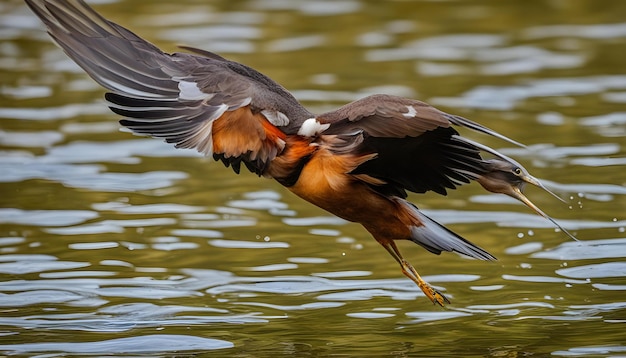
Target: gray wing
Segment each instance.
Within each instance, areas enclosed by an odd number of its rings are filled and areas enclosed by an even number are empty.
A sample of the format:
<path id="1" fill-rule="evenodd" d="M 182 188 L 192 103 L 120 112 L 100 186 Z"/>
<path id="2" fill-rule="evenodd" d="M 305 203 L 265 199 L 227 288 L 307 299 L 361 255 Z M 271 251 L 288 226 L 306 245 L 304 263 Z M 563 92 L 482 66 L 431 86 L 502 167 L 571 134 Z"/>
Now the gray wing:
<path id="1" fill-rule="evenodd" d="M 340 152 L 349 146 L 362 153 L 376 153 L 375 158 L 365 162 L 351 172 L 359 178 L 375 178 L 366 182 L 375 184 L 371 186 L 382 193 L 406 197 L 406 190 L 419 193 L 431 191 L 446 195 L 448 189 L 453 189 L 474 179 L 486 171 L 483 159 L 479 153 L 487 147 L 480 147 L 461 137 L 452 125 L 461 126 L 519 144 L 479 124 L 458 116 L 447 114 L 423 102 L 389 95 L 373 95 L 351 103 L 335 111 L 324 114 L 317 118 L 322 123 L 328 123 L 329 127 L 321 134 L 338 136 L 344 140 L 333 140 L 334 150 Z"/>
<path id="2" fill-rule="evenodd" d="M 103 18 L 81 0 L 26 0 L 27 4 L 44 23 L 55 42 L 98 83 L 110 91 L 106 96 L 114 112 L 126 117 L 121 123 L 137 133 L 163 138 L 181 148 L 194 148 L 206 155 L 212 155 L 228 164 L 243 161 L 254 171 L 260 174 L 265 166 L 284 146 L 281 134 L 296 130 L 301 122 L 312 116 L 291 94 L 275 82 L 255 70 L 206 51 L 191 49 L 199 55 L 180 53 L 168 54 L 124 28 Z"/>

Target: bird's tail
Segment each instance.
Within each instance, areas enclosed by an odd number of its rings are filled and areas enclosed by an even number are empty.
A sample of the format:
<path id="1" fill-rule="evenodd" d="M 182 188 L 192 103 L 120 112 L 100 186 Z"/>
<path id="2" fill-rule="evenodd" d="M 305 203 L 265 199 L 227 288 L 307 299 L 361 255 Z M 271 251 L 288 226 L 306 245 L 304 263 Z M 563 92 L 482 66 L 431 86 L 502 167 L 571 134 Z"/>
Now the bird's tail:
<path id="1" fill-rule="evenodd" d="M 495 257 L 483 249 L 463 238 L 430 218 L 418 210 L 416 206 L 409 202 L 399 198 L 395 198 L 396 202 L 414 219 L 415 224 L 410 226 L 411 235 L 410 240 L 422 246 L 432 253 L 439 254 L 443 251 L 456 252 L 474 258 L 482 260 L 496 260 Z"/>

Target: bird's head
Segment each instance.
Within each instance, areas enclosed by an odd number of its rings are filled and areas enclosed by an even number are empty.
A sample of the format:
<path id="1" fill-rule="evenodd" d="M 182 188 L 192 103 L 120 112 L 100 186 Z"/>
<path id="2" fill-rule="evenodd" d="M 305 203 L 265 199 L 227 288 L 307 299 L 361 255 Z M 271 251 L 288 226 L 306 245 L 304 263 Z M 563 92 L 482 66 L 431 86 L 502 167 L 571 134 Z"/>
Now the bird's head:
<path id="1" fill-rule="evenodd" d="M 550 221 L 571 238 L 578 241 L 575 237 L 562 227 L 553 219 L 541 210 L 524 195 L 523 191 L 526 184 L 531 184 L 544 190 L 561 201 L 566 202 L 549 190 L 537 179 L 528 173 L 528 171 L 518 163 L 509 158 L 505 158 L 508 160 L 496 159 L 484 160 L 485 173 L 479 175 L 476 179 L 485 189 L 491 192 L 505 194 L 514 198 L 520 201 L 537 213 Z"/>

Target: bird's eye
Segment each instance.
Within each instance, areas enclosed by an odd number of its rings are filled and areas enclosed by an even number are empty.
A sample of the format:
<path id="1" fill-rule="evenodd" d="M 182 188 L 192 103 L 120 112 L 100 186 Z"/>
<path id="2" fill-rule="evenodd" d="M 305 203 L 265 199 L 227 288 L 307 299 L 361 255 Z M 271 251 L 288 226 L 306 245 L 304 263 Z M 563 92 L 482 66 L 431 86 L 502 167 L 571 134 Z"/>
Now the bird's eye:
<path id="1" fill-rule="evenodd" d="M 513 168 L 512 172 L 516 175 L 521 175 L 522 173 L 522 172 L 521 168 L 517 167 L 516 167 L 514 168 Z"/>

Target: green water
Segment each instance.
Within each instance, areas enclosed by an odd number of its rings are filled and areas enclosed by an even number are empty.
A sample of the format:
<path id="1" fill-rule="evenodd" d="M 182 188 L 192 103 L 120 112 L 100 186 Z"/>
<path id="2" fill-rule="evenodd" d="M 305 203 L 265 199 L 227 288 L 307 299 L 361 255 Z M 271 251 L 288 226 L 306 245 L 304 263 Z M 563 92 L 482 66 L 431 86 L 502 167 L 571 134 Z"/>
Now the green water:
<path id="1" fill-rule="evenodd" d="M 394 260 L 358 225 L 344 222 L 299 199 L 274 182 L 245 172 L 238 176 L 208 159 L 154 140 L 119 131 L 118 118 L 105 107 L 103 91 L 50 42 L 41 25 L 21 1 L 9 0 L 0 4 L 0 353 L 23 356 L 284 356 L 499 357 L 554 356 L 613 357 L 626 355 L 626 175 L 626 66 L 626 2 L 610 1 L 215 1 L 107 1 L 95 6 L 102 14 L 171 52 L 178 43 L 204 48 L 251 66 L 279 81 L 314 112 L 322 112 L 371 93 L 388 93 L 425 100 L 448 112 L 463 115 L 528 145 L 525 149 L 472 133 L 463 133 L 516 158 L 570 204 L 529 188 L 528 196 L 582 241 L 574 243 L 545 220 L 505 197 L 488 195 L 477 185 L 469 185 L 444 197 L 433 194 L 410 196 L 427 214 L 499 257 L 492 263 L 469 260 L 453 254 L 433 255 L 407 242 L 399 246 L 425 279 L 443 291 L 453 303 L 445 308 L 434 307 L 401 272 Z"/>

